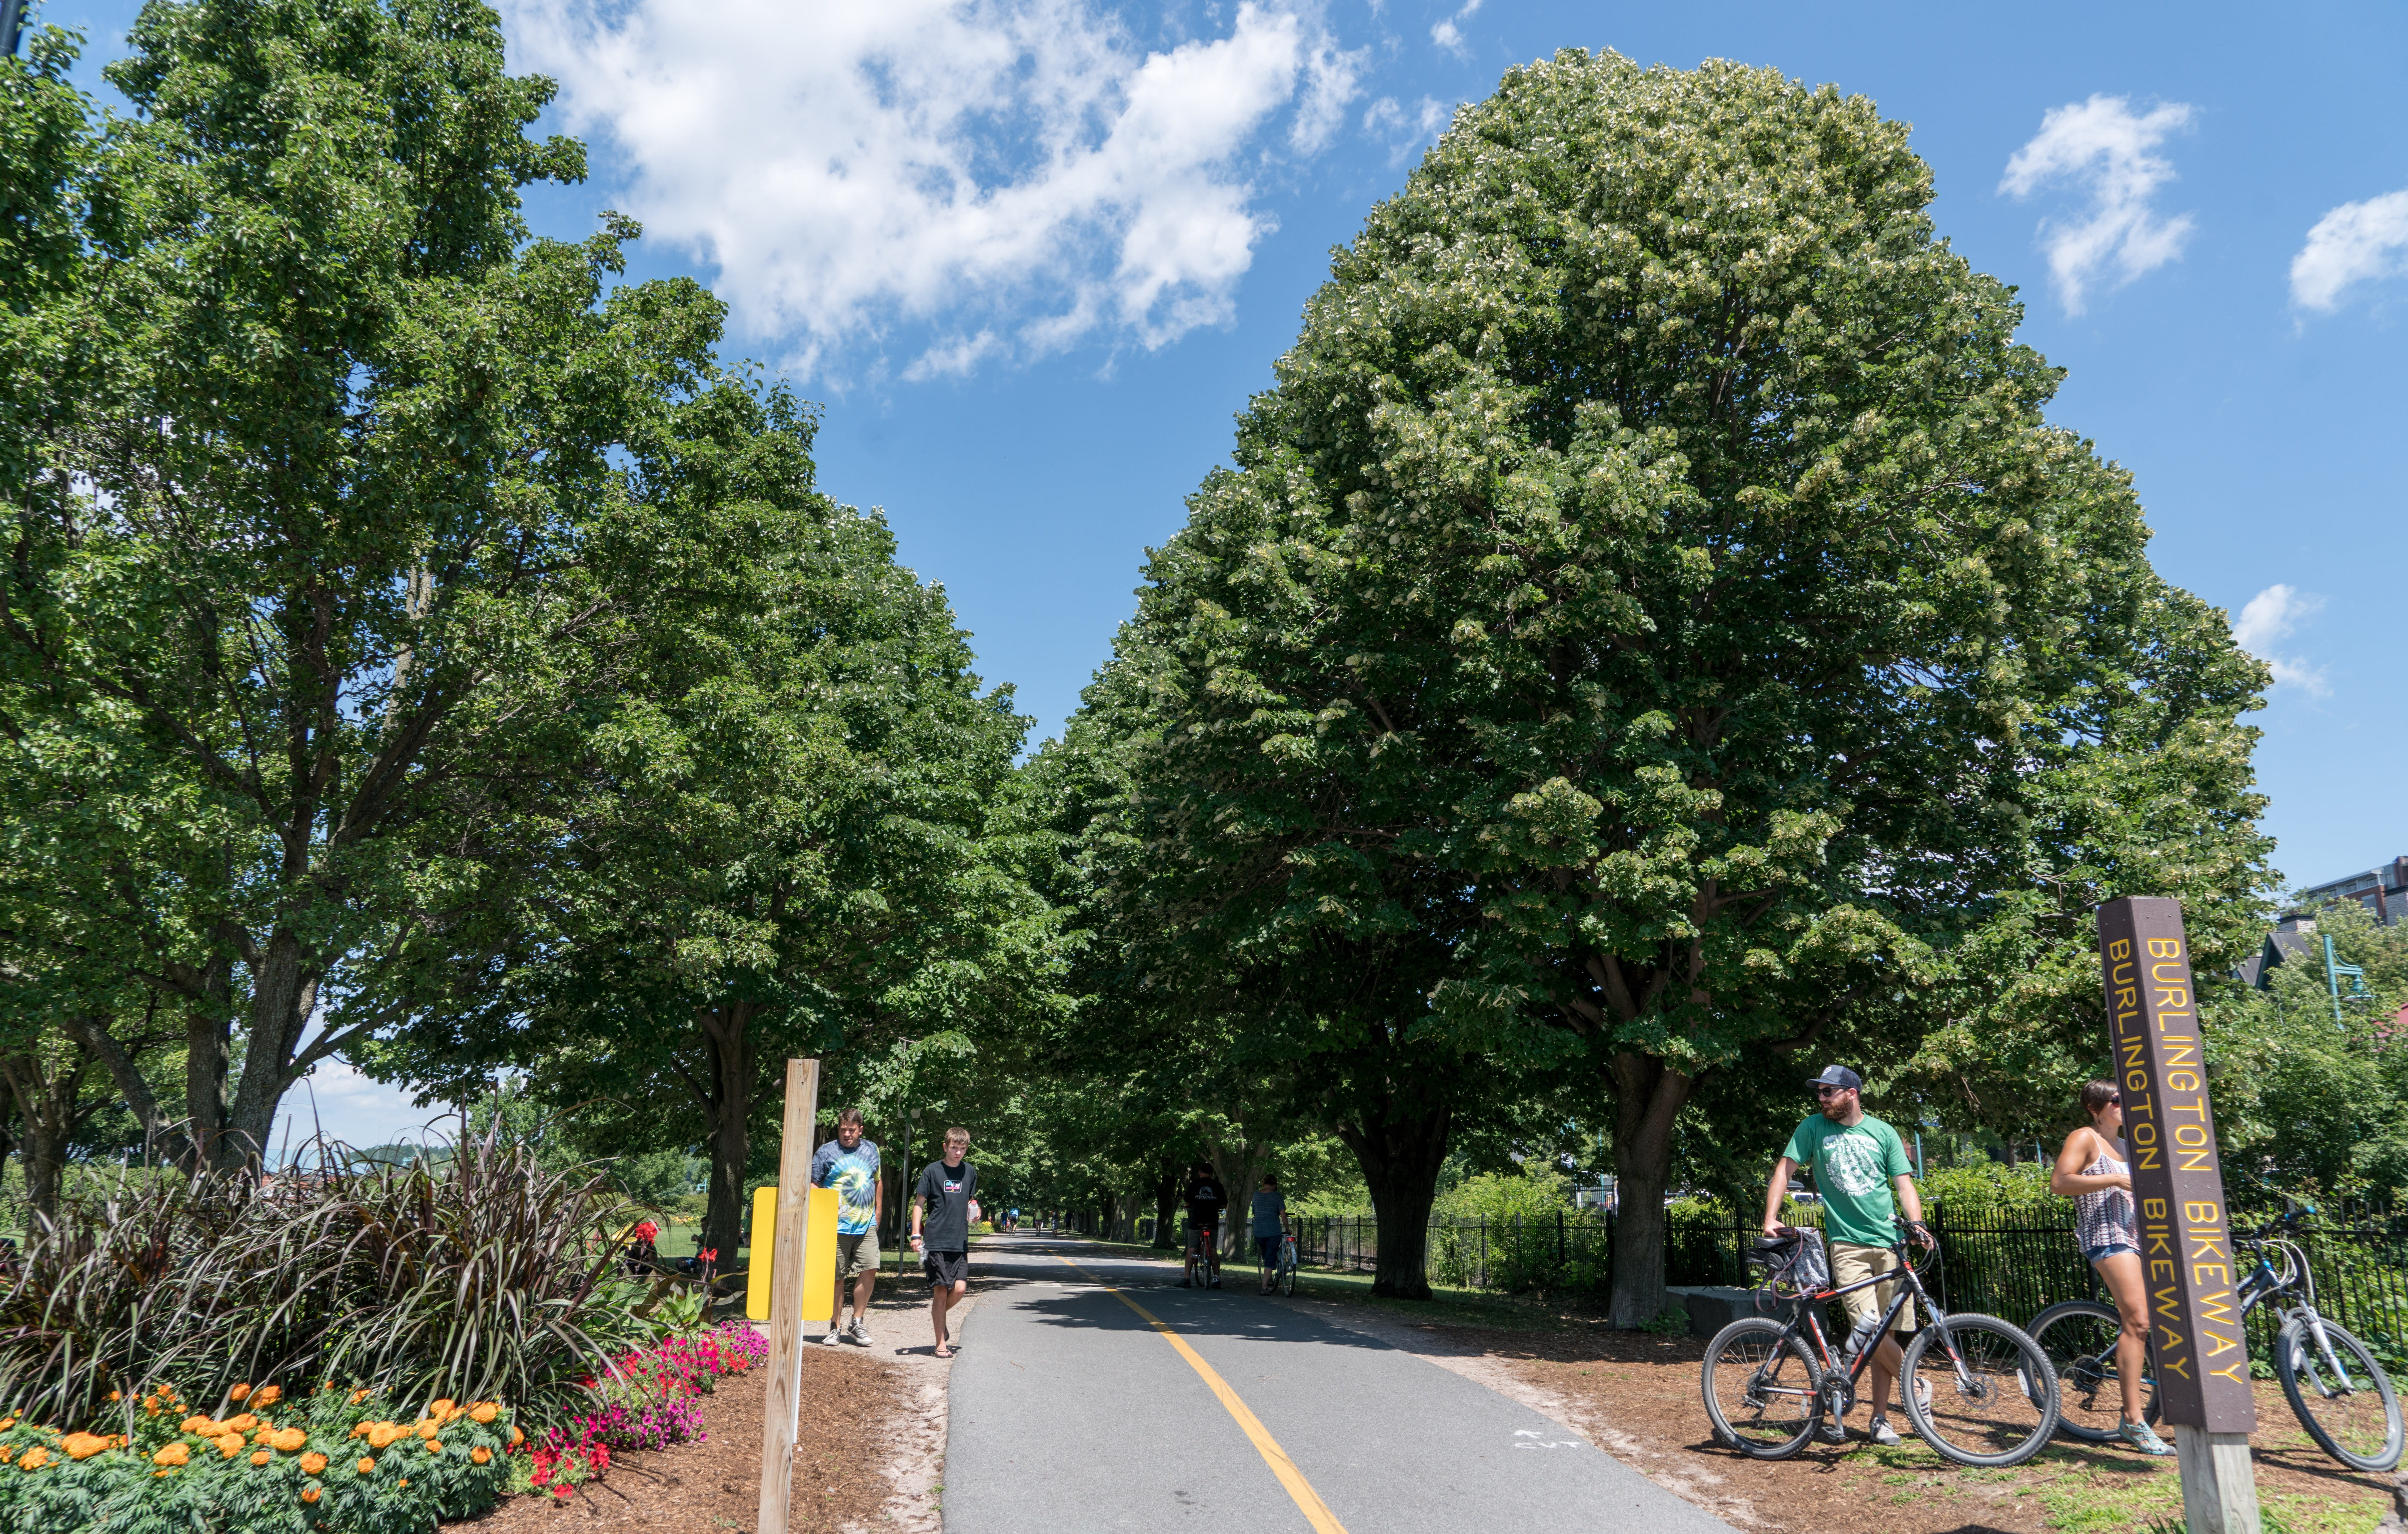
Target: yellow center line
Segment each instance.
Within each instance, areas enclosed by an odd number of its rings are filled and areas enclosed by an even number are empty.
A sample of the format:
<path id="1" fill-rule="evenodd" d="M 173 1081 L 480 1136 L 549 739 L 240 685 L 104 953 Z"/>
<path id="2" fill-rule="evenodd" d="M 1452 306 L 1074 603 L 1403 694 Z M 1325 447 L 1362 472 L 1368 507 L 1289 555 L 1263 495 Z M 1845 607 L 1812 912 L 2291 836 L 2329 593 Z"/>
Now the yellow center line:
<path id="1" fill-rule="evenodd" d="M 1316 1534 L 1347 1534 L 1345 1530 L 1286 1453 L 1222 1377 L 1181 1336 L 1115 1286 L 1095 1277 L 1069 1258 L 1056 1256 L 1085 1279 L 1112 1294 L 1163 1337 L 1203 1380 L 1245 1434 L 1300 1510 Z"/>

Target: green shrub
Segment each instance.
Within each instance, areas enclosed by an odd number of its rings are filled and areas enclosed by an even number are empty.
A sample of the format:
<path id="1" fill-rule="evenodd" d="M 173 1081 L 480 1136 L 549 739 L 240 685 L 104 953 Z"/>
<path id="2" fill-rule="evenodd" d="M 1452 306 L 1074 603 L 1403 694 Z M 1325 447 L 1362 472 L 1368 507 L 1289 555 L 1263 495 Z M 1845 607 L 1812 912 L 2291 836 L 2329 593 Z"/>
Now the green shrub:
<path id="1" fill-rule="evenodd" d="M 1917 1183 L 1926 1206 L 1940 1205 L 1946 1216 L 1990 1222 L 2003 1217 L 2030 1215 L 2071 1220 L 2071 1201 L 2049 1191 L 2049 1167 L 2035 1163 L 2011 1168 L 1998 1162 L 1933 1170 Z"/>
<path id="2" fill-rule="evenodd" d="M 171 1381 L 213 1399 L 238 1381 L 301 1377 L 353 1379 L 404 1399 L 506 1398 L 543 1423 L 576 1406 L 581 1380 L 652 1329 L 632 1313 L 645 1294 L 618 1276 L 613 1233 L 624 1221 L 623 1203 L 590 1170 L 547 1171 L 521 1147 L 486 1140 L 437 1165 L 369 1165 L 335 1154 L 264 1187 L 239 1176 L 129 1179 L 112 1198 L 77 1200 L 33 1238 L 0 1299 L 0 1413 L 76 1429 L 132 1433 L 131 1401 Z"/>
<path id="3" fill-rule="evenodd" d="M 262 1390 L 249 1404 L 223 1399 L 213 1412 L 194 1412 L 166 1387 L 128 1405 L 132 1431 L 105 1438 L 12 1422 L 0 1434 L 0 1527 L 27 1534 L 422 1534 L 444 1521 L 474 1516 L 494 1505 L 509 1478 L 508 1448 L 516 1432 L 510 1412 L 496 1403 L 432 1402 L 391 1419 L 393 1400 L 366 1389 L 327 1388 L 287 1403 Z"/>

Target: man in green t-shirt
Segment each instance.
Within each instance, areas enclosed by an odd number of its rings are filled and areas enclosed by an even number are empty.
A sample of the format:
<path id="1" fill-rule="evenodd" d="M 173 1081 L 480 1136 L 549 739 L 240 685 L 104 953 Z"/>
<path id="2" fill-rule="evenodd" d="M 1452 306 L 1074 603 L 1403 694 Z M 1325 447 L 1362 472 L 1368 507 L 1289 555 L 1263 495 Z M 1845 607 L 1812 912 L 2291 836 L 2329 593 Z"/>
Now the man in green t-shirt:
<path id="1" fill-rule="evenodd" d="M 1855 1071 L 1833 1064 L 1811 1081 L 1822 1111 L 1798 1125 L 1770 1179 L 1762 1229 L 1770 1238 L 1784 1233 L 1779 1218 L 1793 1173 L 1808 1165 L 1826 1212 L 1825 1227 L 1833 1282 L 1842 1286 L 1897 1269 L 1893 1219 L 1902 1208 L 1917 1245 L 1931 1244 L 1903 1143 L 1892 1126 L 1864 1112 L 1860 1099 L 1861 1079 Z M 1895 1446 L 1900 1439 L 1887 1422 L 1886 1409 L 1903 1360 L 1897 1340 L 1884 1335 L 1872 1355 L 1869 1436 L 1877 1443 Z M 1860 1347 L 1895 1297 L 1898 1284 L 1885 1282 L 1842 1296 Z M 1821 1431 L 1828 1441 L 1845 1442 L 1845 1430 L 1838 1421 L 1826 1421 Z M 1901 1311 L 1897 1327 L 1911 1330 L 1914 1318 L 1911 1307 Z"/>

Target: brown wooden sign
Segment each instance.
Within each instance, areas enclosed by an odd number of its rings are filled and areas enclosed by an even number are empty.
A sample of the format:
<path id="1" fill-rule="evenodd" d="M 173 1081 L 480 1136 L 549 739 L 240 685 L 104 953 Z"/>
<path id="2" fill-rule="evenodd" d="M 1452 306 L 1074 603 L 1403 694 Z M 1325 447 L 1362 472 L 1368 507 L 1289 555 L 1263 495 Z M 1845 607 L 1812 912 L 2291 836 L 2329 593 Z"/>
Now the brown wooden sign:
<path id="1" fill-rule="evenodd" d="M 2097 912 L 2108 1015 L 2151 1312 L 2157 1376 L 2165 1422 L 2221 1434 L 2254 1431 L 2256 1416 L 2236 1288 L 2240 1272 L 2223 1186 L 2187 942 L 2177 900 L 2130 896 L 2108 903 Z"/>

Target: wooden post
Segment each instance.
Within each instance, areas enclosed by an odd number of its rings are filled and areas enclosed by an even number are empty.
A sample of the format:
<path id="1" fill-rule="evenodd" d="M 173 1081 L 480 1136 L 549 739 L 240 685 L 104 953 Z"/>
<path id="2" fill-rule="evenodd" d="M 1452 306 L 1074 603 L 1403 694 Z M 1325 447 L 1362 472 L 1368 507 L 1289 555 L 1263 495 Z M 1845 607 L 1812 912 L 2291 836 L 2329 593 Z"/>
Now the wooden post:
<path id="1" fill-rule="evenodd" d="M 770 1355 L 765 1412 L 763 1463 L 756 1534 L 787 1534 L 795 1449 L 798 1430 L 807 1223 L 809 1216 L 809 1173 L 814 1144 L 819 1061 L 789 1059 L 787 1065 L 770 1303 Z"/>
<path id="2" fill-rule="evenodd" d="M 2125 897 L 2100 907 L 2098 919 L 2108 1019 L 2154 1335 L 2156 1378 L 2162 1412 L 2174 1438 L 2189 1534 L 2260 1534 L 2261 1525 L 2248 1440 L 2258 1421 L 2235 1294 L 2239 1270 L 2221 1175 L 2189 952 L 2178 901 L 2160 897 Z"/>

